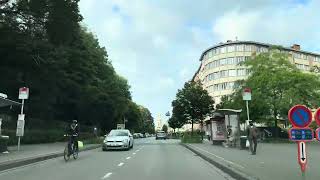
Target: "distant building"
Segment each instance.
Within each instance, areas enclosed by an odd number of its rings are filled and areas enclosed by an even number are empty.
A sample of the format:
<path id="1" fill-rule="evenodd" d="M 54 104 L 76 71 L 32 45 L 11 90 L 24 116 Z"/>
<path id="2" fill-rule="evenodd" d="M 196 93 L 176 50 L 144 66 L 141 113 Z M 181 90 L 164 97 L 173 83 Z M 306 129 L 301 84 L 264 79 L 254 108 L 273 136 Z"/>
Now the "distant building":
<path id="1" fill-rule="evenodd" d="M 155 127 L 156 131 L 162 130 L 163 123 L 161 119 L 161 117 L 159 114 L 156 120 L 156 126 Z"/>
<path id="2" fill-rule="evenodd" d="M 225 43 L 221 43 L 209 48 L 202 53 L 200 57 L 201 64 L 194 76 L 192 80 L 200 80 L 205 88 L 214 99 L 216 104 L 219 104 L 222 96 L 233 94 L 233 88 L 236 84 L 236 80 L 242 80 L 248 77 L 248 71 L 246 67 L 239 65 L 239 63 L 247 60 L 251 57 L 263 52 L 268 52 L 269 48 L 274 45 L 250 41 L 228 41 Z M 281 47 L 280 50 L 286 53 L 289 55 L 289 61 L 297 66 L 297 68 L 305 72 L 320 73 L 320 55 L 315 53 L 300 50 L 300 45 L 294 44 L 291 48 Z"/>

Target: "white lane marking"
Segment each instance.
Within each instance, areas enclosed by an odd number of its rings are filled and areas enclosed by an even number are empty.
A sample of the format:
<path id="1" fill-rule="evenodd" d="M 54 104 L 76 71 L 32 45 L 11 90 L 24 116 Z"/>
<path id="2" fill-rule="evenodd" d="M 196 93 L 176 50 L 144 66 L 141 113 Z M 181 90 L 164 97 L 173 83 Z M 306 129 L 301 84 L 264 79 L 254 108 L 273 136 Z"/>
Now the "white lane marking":
<path id="1" fill-rule="evenodd" d="M 222 157 L 207 151 L 192 145 L 189 146 L 191 146 L 202 151 L 214 156 L 217 158 L 218 158 L 228 163 L 239 167 L 243 169 L 246 168 L 238 164 L 225 159 L 225 158 Z"/>
<path id="2" fill-rule="evenodd" d="M 131 158 L 130 156 L 126 158 L 127 160 Z"/>
<path id="3" fill-rule="evenodd" d="M 134 155 L 137 153 L 134 153 L 136 152 L 132 153 Z"/>
<path id="4" fill-rule="evenodd" d="M 136 152 L 139 152 L 141 150 L 136 150 Z"/>
<path id="5" fill-rule="evenodd" d="M 110 173 L 108 173 L 103 177 L 100 179 L 105 179 L 111 176 L 112 175 L 111 171 Z"/>
<path id="6" fill-rule="evenodd" d="M 123 163 L 119 163 L 118 166 L 120 167 L 125 164 Z"/>

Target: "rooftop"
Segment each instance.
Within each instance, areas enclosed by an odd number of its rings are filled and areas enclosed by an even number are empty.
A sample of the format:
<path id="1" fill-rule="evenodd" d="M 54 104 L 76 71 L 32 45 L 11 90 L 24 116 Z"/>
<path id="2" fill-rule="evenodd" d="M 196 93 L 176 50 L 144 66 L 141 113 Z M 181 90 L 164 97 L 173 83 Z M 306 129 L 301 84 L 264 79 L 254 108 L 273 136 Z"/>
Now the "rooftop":
<path id="1" fill-rule="evenodd" d="M 291 47 L 284 47 L 280 45 L 269 44 L 267 43 L 263 43 L 252 41 L 232 41 L 228 40 L 228 41 L 224 43 L 220 43 L 211 47 L 210 47 L 204 51 L 203 52 L 200 57 L 199 61 L 202 61 L 203 57 L 204 56 L 206 52 L 215 48 L 229 45 L 238 44 L 249 44 L 262 46 L 267 47 L 278 46 L 285 50 L 290 51 L 299 52 L 307 54 L 316 56 L 320 56 L 320 54 L 315 53 L 301 50 L 294 48 L 293 47 L 297 47 L 297 45 L 300 49 L 300 45 L 295 44 Z"/>

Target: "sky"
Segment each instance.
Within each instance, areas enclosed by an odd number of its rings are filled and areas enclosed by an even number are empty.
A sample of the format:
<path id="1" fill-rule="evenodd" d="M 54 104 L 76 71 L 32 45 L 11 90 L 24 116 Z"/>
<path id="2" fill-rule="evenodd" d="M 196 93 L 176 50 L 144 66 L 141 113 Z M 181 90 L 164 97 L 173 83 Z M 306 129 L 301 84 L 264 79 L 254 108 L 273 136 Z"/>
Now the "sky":
<path id="1" fill-rule="evenodd" d="M 286 46 L 290 46 L 295 43 L 300 44 L 302 49 L 307 51 L 320 52 L 320 10 L 320 1 L 304 0 L 241 0 L 201 0 L 197 1 L 191 0 L 80 0 L 80 12 L 84 18 L 83 22 L 97 37 L 101 46 L 106 47 L 110 59 L 118 74 L 126 78 L 131 86 L 132 97 L 135 102 L 148 108 L 155 118 L 160 117 L 165 120 L 165 113 L 172 110 L 171 104 L 178 90 L 182 88 L 185 82 L 191 79 L 200 64 L 199 57 L 204 50 L 219 43 L 237 39 L 242 40 L 255 41 Z"/>

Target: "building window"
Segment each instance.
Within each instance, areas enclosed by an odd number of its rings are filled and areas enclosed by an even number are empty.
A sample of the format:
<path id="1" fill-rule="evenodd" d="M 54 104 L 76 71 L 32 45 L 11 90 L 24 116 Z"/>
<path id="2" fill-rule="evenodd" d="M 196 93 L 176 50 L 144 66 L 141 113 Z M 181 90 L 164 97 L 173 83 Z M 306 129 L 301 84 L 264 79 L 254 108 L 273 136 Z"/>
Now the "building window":
<path id="1" fill-rule="evenodd" d="M 237 71 L 234 69 L 230 70 L 229 71 L 229 76 L 233 77 L 237 76 Z"/>
<path id="2" fill-rule="evenodd" d="M 299 53 L 294 53 L 293 56 L 294 58 L 301 59 L 301 54 Z"/>
<path id="3" fill-rule="evenodd" d="M 313 61 L 315 61 L 315 57 L 310 55 L 308 56 L 308 60 Z"/>
<path id="4" fill-rule="evenodd" d="M 237 76 L 245 76 L 246 74 L 246 69 L 238 69 L 237 72 Z"/>
<path id="5" fill-rule="evenodd" d="M 212 52 L 213 55 L 217 54 L 216 53 L 216 49 L 213 49 Z"/>
<path id="6" fill-rule="evenodd" d="M 234 52 L 235 50 L 235 46 L 227 46 L 227 52 Z"/>
<path id="7" fill-rule="evenodd" d="M 303 54 L 302 55 L 302 59 L 307 59 L 307 55 Z"/>
<path id="8" fill-rule="evenodd" d="M 251 45 L 245 45 L 245 51 L 250 52 L 252 51 L 252 49 Z"/>
<path id="9" fill-rule="evenodd" d="M 221 52 L 222 53 L 226 53 L 226 47 L 222 47 L 220 48 Z"/>
<path id="10" fill-rule="evenodd" d="M 208 58 L 211 58 L 212 56 L 212 51 L 209 51 L 208 54 Z"/>
<path id="11" fill-rule="evenodd" d="M 244 45 L 237 45 L 236 47 L 236 51 L 241 52 L 245 51 L 244 50 Z"/>

